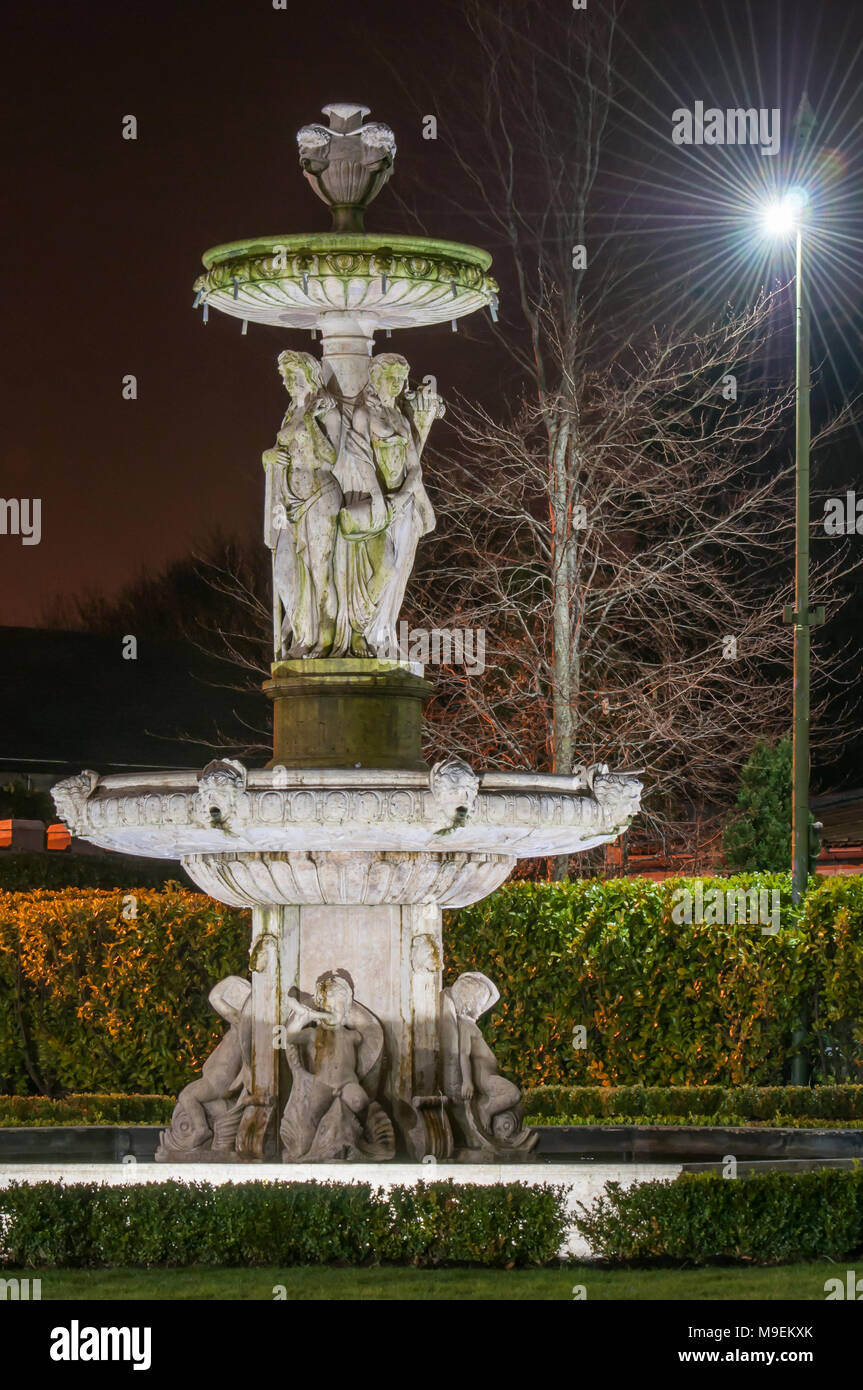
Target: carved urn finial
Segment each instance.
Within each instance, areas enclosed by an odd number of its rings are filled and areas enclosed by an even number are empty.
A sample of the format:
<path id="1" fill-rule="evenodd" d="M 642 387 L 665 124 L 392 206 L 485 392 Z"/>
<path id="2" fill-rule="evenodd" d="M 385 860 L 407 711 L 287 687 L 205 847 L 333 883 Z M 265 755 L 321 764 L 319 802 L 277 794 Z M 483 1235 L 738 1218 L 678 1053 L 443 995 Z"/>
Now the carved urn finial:
<path id="1" fill-rule="evenodd" d="M 355 103 L 334 103 L 321 108 L 329 120 L 329 128 L 317 123 L 302 127 L 297 134 L 300 164 L 306 178 L 316 193 L 331 209 L 333 220 L 332 231 L 363 233 L 363 212 L 391 176 L 396 148 L 393 130 L 379 122 L 362 124 L 370 109 Z"/>

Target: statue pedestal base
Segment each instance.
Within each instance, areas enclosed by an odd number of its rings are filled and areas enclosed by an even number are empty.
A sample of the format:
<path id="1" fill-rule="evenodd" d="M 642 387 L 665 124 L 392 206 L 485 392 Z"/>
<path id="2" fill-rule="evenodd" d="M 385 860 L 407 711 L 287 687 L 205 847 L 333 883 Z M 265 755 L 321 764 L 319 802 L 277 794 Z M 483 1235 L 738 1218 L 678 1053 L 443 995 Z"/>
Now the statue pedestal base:
<path id="1" fill-rule="evenodd" d="M 476 1027 L 476 1018 L 499 998 L 495 985 L 482 974 L 464 973 L 448 989 L 442 990 L 441 907 L 435 902 L 379 904 L 276 904 L 254 906 L 249 981 L 229 976 L 211 990 L 210 1003 L 232 1026 L 205 1064 L 201 1078 L 185 1088 L 155 1157 L 161 1162 L 217 1162 L 204 1153 L 233 1152 L 245 1162 L 387 1162 L 398 1156 L 475 1163 L 526 1160 L 538 1137 L 522 1129 L 519 1088 L 499 1075 L 495 1060 Z"/>
<path id="2" fill-rule="evenodd" d="M 295 987 L 303 994 L 313 995 L 318 978 L 336 965 L 350 974 L 356 996 L 380 1020 L 384 1033 L 386 1065 L 380 1080 L 380 1097 L 404 1142 L 417 1121 L 411 1102 L 413 1096 L 433 1093 L 439 1085 L 439 1021 L 442 962 L 441 909 L 435 905 L 337 906 L 319 905 L 258 907 L 253 910 L 253 937 L 250 955 L 252 990 L 252 1088 L 255 1093 L 278 1096 L 280 1115 L 292 1087 L 283 1050 L 273 1044 L 289 1013 L 288 993 Z"/>
<path id="3" fill-rule="evenodd" d="M 434 689 L 424 678 L 419 663 L 356 658 L 276 661 L 271 668 L 272 678 L 262 687 L 274 704 L 274 755 L 270 766 L 329 768 L 336 767 L 425 771 L 428 767 L 422 757 L 422 702 Z"/>

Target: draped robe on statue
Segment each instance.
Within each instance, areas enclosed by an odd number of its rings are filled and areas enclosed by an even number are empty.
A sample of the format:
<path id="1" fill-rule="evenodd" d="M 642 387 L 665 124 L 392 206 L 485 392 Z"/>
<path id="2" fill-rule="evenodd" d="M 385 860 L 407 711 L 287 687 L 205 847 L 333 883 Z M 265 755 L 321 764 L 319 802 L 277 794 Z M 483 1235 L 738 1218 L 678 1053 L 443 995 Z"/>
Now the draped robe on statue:
<path id="1" fill-rule="evenodd" d="M 333 562 L 342 492 L 334 474 L 338 453 L 319 417 L 335 413 L 335 403 L 323 392 L 304 407 L 287 413 L 277 438 L 277 447 L 267 453 L 269 492 L 267 541 L 274 553 L 274 582 L 284 609 L 281 638 L 281 654 L 288 658 L 330 656 L 336 629 L 337 596 Z"/>
<path id="2" fill-rule="evenodd" d="M 434 513 L 422 482 L 419 456 L 421 444 L 411 414 L 398 405 L 386 406 L 369 383 L 353 407 L 346 424 L 336 473 L 345 498 L 340 512 L 335 557 L 335 577 L 339 597 L 335 653 L 398 659 L 397 622 L 419 539 L 435 527 Z"/>

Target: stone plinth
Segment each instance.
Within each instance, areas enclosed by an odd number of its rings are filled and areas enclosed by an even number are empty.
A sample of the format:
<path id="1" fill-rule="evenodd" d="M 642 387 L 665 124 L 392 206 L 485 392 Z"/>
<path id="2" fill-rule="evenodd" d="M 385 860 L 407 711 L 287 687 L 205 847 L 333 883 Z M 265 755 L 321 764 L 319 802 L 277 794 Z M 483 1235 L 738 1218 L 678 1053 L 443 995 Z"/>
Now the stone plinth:
<path id="1" fill-rule="evenodd" d="M 269 767 L 401 769 L 423 772 L 427 766 L 421 755 L 422 703 L 434 687 L 422 678 L 422 668 L 417 663 L 356 658 L 335 659 L 285 660 L 272 663 L 272 678 L 262 687 L 274 704 L 274 755 Z"/>
<path id="2" fill-rule="evenodd" d="M 252 1091 L 277 1097 L 280 1114 L 290 1093 L 290 1080 L 278 1047 L 279 1027 L 289 1015 L 291 991 L 313 996 L 318 979 L 336 964 L 350 975 L 355 994 L 383 1026 L 386 1064 L 380 1090 L 397 1128 L 400 1147 L 418 1160 L 433 1142 L 412 1101 L 440 1093 L 441 1077 L 442 906 L 461 906 L 486 896 L 508 876 L 514 861 L 507 855 L 451 853 L 376 853 L 324 851 L 304 854 L 198 855 L 183 860 L 188 873 L 211 896 L 235 906 L 252 906 L 253 924 L 250 964 L 252 984 Z"/>
<path id="3" fill-rule="evenodd" d="M 317 979 L 336 963 L 350 974 L 357 998 L 379 1019 L 384 1029 L 386 1061 L 381 1092 L 399 1132 L 401 1144 L 416 1160 L 424 1156 L 425 1144 L 413 1145 L 410 1136 L 418 1124 L 411 1098 L 434 1094 L 439 1085 L 439 1021 L 442 961 L 441 910 L 435 904 L 391 904 L 373 907 L 360 905 L 256 907 L 253 911 L 253 936 L 250 957 L 254 1027 L 252 1089 L 279 1097 L 280 1114 L 291 1088 L 277 1044 L 278 1030 L 289 1014 L 288 997 L 292 987 L 313 995 Z"/>

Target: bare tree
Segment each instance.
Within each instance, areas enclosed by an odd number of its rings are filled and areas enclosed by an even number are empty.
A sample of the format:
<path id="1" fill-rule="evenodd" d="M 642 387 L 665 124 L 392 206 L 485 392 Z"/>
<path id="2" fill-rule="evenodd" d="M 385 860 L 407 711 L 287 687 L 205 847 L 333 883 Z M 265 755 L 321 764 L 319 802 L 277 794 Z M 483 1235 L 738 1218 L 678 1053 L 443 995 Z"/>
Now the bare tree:
<path id="1" fill-rule="evenodd" d="M 426 556 L 413 601 L 422 620 L 487 630 L 486 670 L 480 679 L 454 666 L 445 673 L 432 713 L 437 744 L 487 762 L 568 772 L 574 764 L 604 761 L 648 772 L 647 821 L 665 835 L 692 823 L 692 806 L 730 802 L 737 773 L 755 737 L 788 729 L 791 691 L 787 676 L 790 642 L 779 621 L 779 605 L 789 592 L 793 507 L 785 432 L 792 417 L 790 385 L 767 377 L 764 365 L 775 295 L 744 308 L 729 306 L 712 322 L 651 272 L 647 242 L 630 235 L 623 198 L 609 199 L 599 171 L 620 95 L 614 50 L 620 7 L 615 1 L 573 16 L 565 6 L 467 0 L 481 94 L 449 122 L 460 134 L 450 147 L 461 178 L 453 203 L 468 201 L 510 289 L 494 333 L 513 366 L 513 404 L 487 409 L 461 401 L 450 412 L 449 448 L 439 458 L 438 525 L 447 538 L 443 565 Z M 819 599 L 840 599 L 836 558 L 812 576 Z M 825 426 L 815 448 L 849 422 L 851 408 Z"/>
<path id="2" fill-rule="evenodd" d="M 505 422 L 465 402 L 456 407 L 457 429 L 436 503 L 448 541 L 443 562 L 425 564 L 413 611 L 425 621 L 486 630 L 485 670 L 481 677 L 451 665 L 440 685 L 435 722 L 437 741 L 448 749 L 495 765 L 569 770 L 574 762 L 605 762 L 650 773 L 649 821 L 664 834 L 684 830 L 686 804 L 726 804 L 755 734 L 777 735 L 788 728 L 791 691 L 784 675 L 789 643 L 778 616 L 783 594 L 780 568 L 794 537 L 791 470 L 774 468 L 771 457 L 784 430 L 794 392 L 758 378 L 773 299 L 764 297 L 746 314 L 728 316 L 684 337 L 652 330 L 601 371 L 582 371 L 566 392 L 525 398 Z M 549 464 L 548 419 L 571 438 L 559 509 L 548 502 L 560 485 Z M 821 598 L 838 598 L 836 559 L 818 563 L 813 582 Z M 819 435 L 821 444 L 846 422 L 839 415 Z M 567 518 L 566 546 L 560 544 L 559 511 Z M 737 400 L 722 383 L 732 374 L 738 382 Z M 560 704 L 567 710 L 566 738 L 560 737 Z"/>

